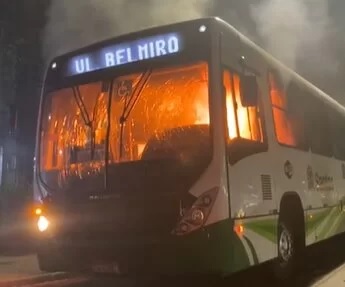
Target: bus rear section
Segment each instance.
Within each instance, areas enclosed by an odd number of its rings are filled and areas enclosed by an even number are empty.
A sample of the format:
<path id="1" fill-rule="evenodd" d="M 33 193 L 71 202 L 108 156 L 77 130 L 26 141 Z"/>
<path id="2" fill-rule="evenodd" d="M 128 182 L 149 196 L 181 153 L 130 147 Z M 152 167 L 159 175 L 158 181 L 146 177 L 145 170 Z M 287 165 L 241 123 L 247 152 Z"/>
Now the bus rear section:
<path id="1" fill-rule="evenodd" d="M 151 30 L 102 43 L 57 59 L 52 64 L 48 71 L 41 107 L 37 154 L 37 185 L 39 189 L 35 196 L 39 204 L 38 225 L 40 232 L 38 243 L 38 259 L 42 270 L 51 271 L 90 267 L 109 268 L 115 272 L 131 271 L 184 272 L 192 271 L 209 272 L 216 268 L 213 261 L 215 241 L 210 240 L 209 220 L 216 224 L 219 219 L 212 212 L 216 207 L 224 222 L 228 213 L 228 200 L 225 187 L 221 185 L 220 165 L 222 161 L 214 157 L 215 144 L 223 139 L 214 135 L 223 129 L 209 125 L 212 121 L 211 96 L 216 97 L 212 87 L 214 64 L 211 60 L 211 32 L 206 29 L 211 20 L 198 20 Z"/>

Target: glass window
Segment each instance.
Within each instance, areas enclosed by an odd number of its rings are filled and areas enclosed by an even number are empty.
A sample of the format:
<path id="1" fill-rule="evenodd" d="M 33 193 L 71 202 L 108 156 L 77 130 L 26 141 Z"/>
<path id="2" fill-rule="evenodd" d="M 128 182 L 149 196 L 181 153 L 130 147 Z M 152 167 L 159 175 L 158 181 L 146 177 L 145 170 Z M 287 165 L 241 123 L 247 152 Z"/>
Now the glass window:
<path id="1" fill-rule="evenodd" d="M 123 76 L 114 79 L 111 103 L 110 120 L 109 151 L 109 163 L 116 163 L 177 158 L 181 162 L 189 166 L 198 164 L 205 166 L 211 157 L 211 143 L 209 131 L 210 119 L 208 97 L 208 67 L 206 63 L 195 64 L 161 69 L 149 70 L 145 72 Z M 64 184 L 74 176 L 82 180 L 103 174 L 105 162 L 105 149 L 107 140 L 108 120 L 108 108 L 111 83 L 101 81 L 58 90 L 47 95 L 42 113 L 42 121 L 40 155 L 41 178 L 50 186 L 59 187 L 61 182 Z M 99 180 L 98 184 L 102 187 L 103 181 Z"/>
<path id="2" fill-rule="evenodd" d="M 132 94 L 127 97 L 120 96 L 118 91 L 114 90 L 111 117 L 111 132 L 110 139 L 111 161 L 116 162 L 136 161 L 142 159 L 152 159 L 157 156 L 167 156 L 167 149 L 181 152 L 180 156 L 190 159 L 194 153 L 199 153 L 201 149 L 210 143 L 207 139 L 209 127 L 208 80 L 208 72 L 206 63 L 195 65 L 155 70 L 148 74 L 146 82 L 140 82 L 146 74 L 134 74 L 116 79 L 115 89 L 125 82 L 132 83 Z M 136 90 L 139 85 L 145 85 L 136 99 Z M 128 113 L 126 120 L 121 125 L 121 116 Z M 161 152 L 152 153 L 153 148 Z M 134 105 L 130 112 L 131 100 Z"/>
<path id="3" fill-rule="evenodd" d="M 240 85 L 240 76 L 234 73 L 228 71 L 224 71 L 223 80 L 225 88 L 226 94 L 227 123 L 228 129 L 228 135 L 230 140 L 237 138 L 241 138 L 257 142 L 263 142 L 262 125 L 258 106 L 254 107 L 244 107 L 241 102 Z"/>
<path id="4" fill-rule="evenodd" d="M 304 123 L 303 108 L 304 102 L 303 97 L 303 93 L 299 87 L 292 81 L 285 92 L 282 82 L 277 74 L 278 73 L 269 72 L 269 81 L 270 95 L 272 106 L 273 118 L 277 140 L 280 144 L 300 148 L 306 148 L 306 141 Z"/>
<path id="5" fill-rule="evenodd" d="M 330 115 L 331 117 L 331 127 L 333 143 L 333 152 L 335 157 L 342 160 L 345 160 L 345 117 L 339 113 L 335 111 L 334 113 Z"/>
<path id="6" fill-rule="evenodd" d="M 310 147 L 312 152 L 317 153 L 322 155 L 331 156 L 333 152 L 332 133 L 330 125 L 330 115 L 328 106 L 323 103 L 317 96 L 312 96 L 314 97 L 309 97 L 309 105 L 307 110 L 306 108 L 306 113 L 308 121 L 308 134 Z"/>
<path id="7" fill-rule="evenodd" d="M 87 161 L 91 160 L 91 152 L 90 154 L 91 145 L 95 145 L 96 157 L 97 159 L 97 152 L 104 152 L 104 145 L 107 123 L 107 108 L 108 94 L 102 91 L 102 83 L 98 82 L 60 90 L 50 94 L 46 101 L 43 116 L 41 155 L 41 167 L 45 170 L 57 170 L 62 169 L 68 160 L 70 160 L 70 150 L 72 147 L 79 150 L 78 162 Z M 81 106 L 78 106 L 78 100 L 75 99 L 79 93 L 82 101 Z M 94 133 L 94 144 L 92 141 L 91 133 Z"/>

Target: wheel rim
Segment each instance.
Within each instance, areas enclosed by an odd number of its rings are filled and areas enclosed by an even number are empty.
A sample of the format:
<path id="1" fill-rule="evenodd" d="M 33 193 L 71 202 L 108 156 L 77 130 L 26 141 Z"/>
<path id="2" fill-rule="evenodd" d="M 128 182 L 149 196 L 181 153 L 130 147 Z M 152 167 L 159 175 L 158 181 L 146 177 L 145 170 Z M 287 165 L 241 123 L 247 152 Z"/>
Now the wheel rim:
<path id="1" fill-rule="evenodd" d="M 279 244 L 279 250 L 281 257 L 282 258 L 284 262 L 288 262 L 291 258 L 293 254 L 293 243 L 292 238 L 290 232 L 286 229 L 284 227 L 280 235 Z"/>

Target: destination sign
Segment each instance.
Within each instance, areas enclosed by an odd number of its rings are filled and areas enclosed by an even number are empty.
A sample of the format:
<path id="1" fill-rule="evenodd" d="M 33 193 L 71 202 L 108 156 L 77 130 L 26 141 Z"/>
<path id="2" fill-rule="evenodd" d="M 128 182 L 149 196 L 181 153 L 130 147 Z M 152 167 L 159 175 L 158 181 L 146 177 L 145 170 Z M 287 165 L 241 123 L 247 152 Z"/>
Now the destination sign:
<path id="1" fill-rule="evenodd" d="M 98 70 L 127 64 L 169 55 L 179 53 L 183 48 L 182 37 L 176 33 L 167 34 L 144 38 L 129 42 L 104 47 L 86 54 L 75 56 L 68 60 L 67 67 L 66 76 L 71 76 L 78 75 Z"/>

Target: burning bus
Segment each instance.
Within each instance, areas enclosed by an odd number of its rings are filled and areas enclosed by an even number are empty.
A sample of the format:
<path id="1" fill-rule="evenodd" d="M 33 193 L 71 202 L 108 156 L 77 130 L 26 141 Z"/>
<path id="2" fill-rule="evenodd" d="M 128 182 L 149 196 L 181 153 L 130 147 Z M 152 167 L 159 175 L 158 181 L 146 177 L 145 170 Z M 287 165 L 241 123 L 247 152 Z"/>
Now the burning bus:
<path id="1" fill-rule="evenodd" d="M 48 67 L 42 94 L 38 125 L 34 185 L 36 202 L 39 206 L 37 214 L 39 266 L 46 272 L 90 267 L 117 272 L 200 272 L 226 275 L 274 259 L 277 273 L 286 276 L 295 270 L 306 246 L 339 233 L 343 222 L 342 206 L 344 178 L 342 170 L 345 153 L 343 142 L 345 109 L 298 75 L 284 66 L 228 24 L 217 18 L 205 18 L 148 29 L 110 39 L 55 58 Z M 322 230 L 323 223 L 332 218 L 338 223 L 329 230 Z M 320 176 L 328 180 L 317 182 Z"/>

